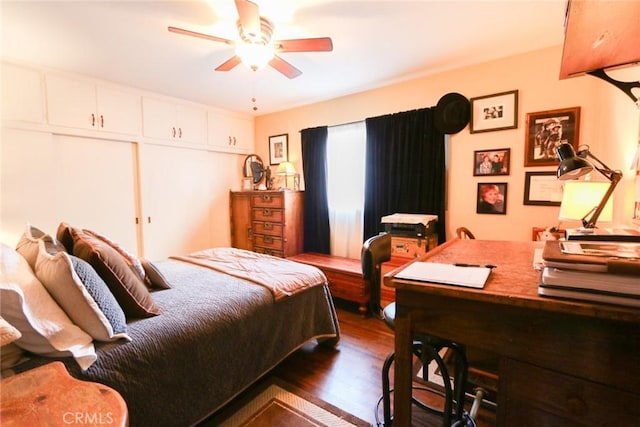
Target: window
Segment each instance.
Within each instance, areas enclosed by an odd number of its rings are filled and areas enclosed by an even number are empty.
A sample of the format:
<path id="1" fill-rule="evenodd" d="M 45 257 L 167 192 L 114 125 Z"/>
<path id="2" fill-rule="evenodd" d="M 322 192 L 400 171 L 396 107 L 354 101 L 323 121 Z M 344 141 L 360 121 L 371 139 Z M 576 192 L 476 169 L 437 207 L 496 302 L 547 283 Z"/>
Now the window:
<path id="1" fill-rule="evenodd" d="M 363 240 L 363 218 L 365 163 L 366 129 L 365 122 L 358 122 L 328 128 L 327 154 L 327 191 L 328 195 L 331 251 L 333 255 L 359 259 Z"/>

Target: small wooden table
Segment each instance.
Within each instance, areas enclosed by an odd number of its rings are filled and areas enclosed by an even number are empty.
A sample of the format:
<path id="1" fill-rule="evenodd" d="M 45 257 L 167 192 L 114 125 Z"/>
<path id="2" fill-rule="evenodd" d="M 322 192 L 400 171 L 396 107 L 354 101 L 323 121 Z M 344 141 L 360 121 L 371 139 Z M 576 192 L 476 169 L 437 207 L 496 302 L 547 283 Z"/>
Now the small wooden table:
<path id="1" fill-rule="evenodd" d="M 395 277 L 402 267 L 385 275 L 385 284 L 396 289 L 394 427 L 409 426 L 411 421 L 412 342 L 415 335 L 422 333 L 442 337 L 479 349 L 491 351 L 499 355 L 497 426 L 586 425 L 640 425 L 640 394 L 637 387 L 640 374 L 640 310 L 627 307 L 538 296 L 539 271 L 533 269 L 535 242 L 471 240 L 453 239 L 427 253 L 423 260 L 446 263 L 496 264 L 483 290 L 401 279 Z"/>
<path id="2" fill-rule="evenodd" d="M 128 413 L 126 403 L 117 391 L 102 384 L 75 379 L 69 375 L 63 363 L 57 361 L 1 380 L 0 393 L 0 419 L 3 427 L 14 426 L 88 425 L 128 426 Z"/>

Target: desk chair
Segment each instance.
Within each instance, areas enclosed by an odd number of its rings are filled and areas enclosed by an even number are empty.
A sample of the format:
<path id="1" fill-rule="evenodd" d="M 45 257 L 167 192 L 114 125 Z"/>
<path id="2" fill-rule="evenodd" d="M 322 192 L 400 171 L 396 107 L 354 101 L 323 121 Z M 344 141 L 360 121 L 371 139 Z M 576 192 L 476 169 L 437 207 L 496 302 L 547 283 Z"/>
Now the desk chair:
<path id="1" fill-rule="evenodd" d="M 444 380 L 444 403 L 443 410 L 433 408 L 412 396 L 413 402 L 420 408 L 443 417 L 443 426 L 475 426 L 474 422 L 464 410 L 466 377 L 468 369 L 464 347 L 450 341 L 426 335 L 421 335 L 415 338 L 413 345 L 413 352 L 420 360 L 423 366 L 423 378 L 427 380 L 428 374 L 427 367 L 432 360 L 436 362 Z M 395 323 L 395 302 L 388 305 L 382 310 L 380 302 L 381 276 L 381 264 L 391 259 L 391 234 L 382 233 L 364 242 L 361 253 L 361 260 L 364 279 L 369 282 L 371 291 L 371 308 L 372 314 L 383 319 L 393 331 Z M 391 402 L 390 369 L 394 360 L 395 355 L 393 351 L 385 360 L 382 371 L 382 382 L 383 394 L 376 406 L 376 420 L 378 424 L 378 407 L 381 399 L 383 403 L 384 426 L 388 427 L 392 425 Z M 454 355 L 454 387 L 451 386 L 449 367 L 439 353 L 444 348 L 450 349 Z"/>
<path id="2" fill-rule="evenodd" d="M 464 227 L 458 227 L 456 230 L 456 236 L 460 239 L 475 239 L 474 235 L 468 228 Z"/>

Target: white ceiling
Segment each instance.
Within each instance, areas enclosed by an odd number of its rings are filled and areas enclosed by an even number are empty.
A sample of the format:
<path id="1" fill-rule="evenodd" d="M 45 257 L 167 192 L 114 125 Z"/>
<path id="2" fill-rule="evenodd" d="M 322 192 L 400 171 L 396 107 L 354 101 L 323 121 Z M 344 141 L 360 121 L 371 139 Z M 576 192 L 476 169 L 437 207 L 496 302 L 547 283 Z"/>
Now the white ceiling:
<path id="1" fill-rule="evenodd" d="M 421 1 L 381 0 L 257 0 L 261 14 L 276 23 L 273 39 L 280 39 L 330 36 L 335 49 L 331 52 L 285 53 L 280 55 L 304 73 L 291 81 L 270 67 L 254 72 L 241 65 L 228 72 L 217 72 L 213 69 L 234 54 L 232 46 L 168 32 L 167 26 L 175 26 L 234 40 L 238 38 L 236 27 L 237 14 L 233 0 L 183 1 L 2 1 L 0 13 L 2 23 L 2 57 L 7 60 L 46 65 L 51 68 L 87 75 L 138 88 L 246 113 L 263 114 L 353 93 L 445 70 L 551 46 L 562 45 L 566 0 L 425 0 Z M 252 112 L 254 96 L 258 111 Z"/>

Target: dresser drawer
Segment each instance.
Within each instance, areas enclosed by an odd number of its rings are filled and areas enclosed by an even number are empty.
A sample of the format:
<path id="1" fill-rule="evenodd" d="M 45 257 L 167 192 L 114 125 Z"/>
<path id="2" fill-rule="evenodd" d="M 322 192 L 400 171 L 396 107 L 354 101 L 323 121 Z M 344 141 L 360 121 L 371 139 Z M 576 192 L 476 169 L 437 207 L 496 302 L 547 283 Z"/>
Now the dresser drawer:
<path id="1" fill-rule="evenodd" d="M 283 251 L 283 242 L 282 238 L 273 236 L 254 234 L 254 247 L 260 247 L 273 250 Z"/>
<path id="2" fill-rule="evenodd" d="M 498 407 L 505 410 L 498 411 L 499 425 L 517 425 L 523 427 L 555 426 L 559 425 L 570 426 L 640 425 L 639 395 L 618 390 L 585 380 L 509 359 L 502 359 L 500 367 L 499 397 Z"/>
<path id="3" fill-rule="evenodd" d="M 283 236 L 283 227 L 282 223 L 277 222 L 265 221 L 255 221 L 253 224 L 253 229 L 255 234 L 259 234 L 273 236 Z"/>
<path id="4" fill-rule="evenodd" d="M 273 256 L 283 258 L 285 257 L 283 251 L 276 250 L 268 248 L 260 247 L 254 247 L 254 252 Z"/>
<path id="5" fill-rule="evenodd" d="M 252 205 L 255 207 L 262 207 L 280 209 L 284 206 L 284 197 L 282 193 L 267 193 L 263 194 L 257 194 L 252 196 Z"/>
<path id="6" fill-rule="evenodd" d="M 262 221 L 278 223 L 283 223 L 283 211 L 279 209 L 265 208 L 254 208 L 252 211 L 252 216 L 254 221 Z"/>

